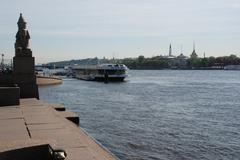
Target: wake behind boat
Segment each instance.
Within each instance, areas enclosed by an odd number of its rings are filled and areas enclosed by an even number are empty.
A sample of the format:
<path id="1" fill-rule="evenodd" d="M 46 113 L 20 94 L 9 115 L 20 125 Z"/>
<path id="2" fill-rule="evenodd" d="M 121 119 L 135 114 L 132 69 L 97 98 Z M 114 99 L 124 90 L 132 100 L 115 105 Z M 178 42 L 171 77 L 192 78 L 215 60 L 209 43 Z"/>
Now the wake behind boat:
<path id="1" fill-rule="evenodd" d="M 80 66 L 76 66 L 72 68 L 76 78 L 84 80 L 93 81 L 106 81 L 104 82 L 113 81 L 124 81 L 124 80 L 127 76 L 127 72 L 128 68 L 123 64 L 101 64 L 99 65 L 94 65 Z"/>

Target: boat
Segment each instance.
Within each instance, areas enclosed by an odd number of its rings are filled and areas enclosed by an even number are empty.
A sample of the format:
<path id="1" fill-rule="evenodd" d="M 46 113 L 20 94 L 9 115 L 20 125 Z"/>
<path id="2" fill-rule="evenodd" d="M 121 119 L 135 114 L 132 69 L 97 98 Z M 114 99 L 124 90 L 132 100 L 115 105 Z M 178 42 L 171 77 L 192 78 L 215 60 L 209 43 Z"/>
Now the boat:
<path id="1" fill-rule="evenodd" d="M 92 65 L 80 66 L 76 66 L 72 67 L 72 70 L 76 78 L 89 81 L 102 81 L 106 82 L 111 81 L 124 81 L 124 79 L 128 76 L 127 73 L 128 67 L 123 64 L 101 64 L 99 65 Z"/>

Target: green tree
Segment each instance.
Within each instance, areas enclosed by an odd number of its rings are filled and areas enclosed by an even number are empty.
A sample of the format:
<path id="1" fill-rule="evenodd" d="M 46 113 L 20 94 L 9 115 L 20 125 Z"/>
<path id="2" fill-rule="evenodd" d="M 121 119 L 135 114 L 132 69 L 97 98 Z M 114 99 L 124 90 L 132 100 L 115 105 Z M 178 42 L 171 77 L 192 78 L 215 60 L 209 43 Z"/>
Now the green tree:
<path id="1" fill-rule="evenodd" d="M 138 58 L 138 62 L 141 63 L 144 61 L 145 57 L 142 55 L 141 54 Z"/>

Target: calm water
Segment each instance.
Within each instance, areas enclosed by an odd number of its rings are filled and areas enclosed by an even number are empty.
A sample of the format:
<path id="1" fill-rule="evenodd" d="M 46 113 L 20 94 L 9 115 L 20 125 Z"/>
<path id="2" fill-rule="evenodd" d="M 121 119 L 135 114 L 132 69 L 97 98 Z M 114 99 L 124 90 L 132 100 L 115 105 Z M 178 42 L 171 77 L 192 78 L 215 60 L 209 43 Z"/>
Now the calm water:
<path id="1" fill-rule="evenodd" d="M 229 159 L 230 160 L 240 160 L 240 72 L 236 71 L 179 71 L 164 70 L 160 71 L 130 71 L 130 76 L 127 82 L 123 83 L 111 83 L 107 84 L 96 82 L 90 82 L 70 79 L 66 79 L 62 85 L 53 86 L 40 88 L 40 96 L 42 100 L 53 102 L 62 103 L 69 109 L 77 113 L 80 118 L 81 127 L 111 151 L 118 157 L 123 160 L 211 160 Z"/>

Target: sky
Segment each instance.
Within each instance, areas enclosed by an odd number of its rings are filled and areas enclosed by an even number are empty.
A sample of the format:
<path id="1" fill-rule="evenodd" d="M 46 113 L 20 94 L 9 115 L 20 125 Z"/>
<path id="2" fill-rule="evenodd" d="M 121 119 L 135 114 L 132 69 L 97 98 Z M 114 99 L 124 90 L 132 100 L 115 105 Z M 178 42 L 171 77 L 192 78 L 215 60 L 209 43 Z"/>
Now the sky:
<path id="1" fill-rule="evenodd" d="M 117 58 L 136 57 L 143 54 L 146 58 L 158 55 L 167 55 L 170 43 L 172 44 L 173 55 L 179 55 L 182 51 L 184 55 L 189 56 L 193 49 L 193 43 L 196 43 L 196 52 L 201 58 L 205 52 L 207 56 L 221 56 L 233 54 L 240 56 L 240 0 L 40 0 L 36 1 L 30 0 L 1 0 L 0 13 L 0 53 L 4 53 L 6 58 L 12 58 L 14 54 L 15 35 L 17 31 L 17 21 L 21 12 L 26 21 L 31 38 L 30 45 L 37 63 L 44 63 L 54 61 L 89 58 L 96 57 Z"/>

